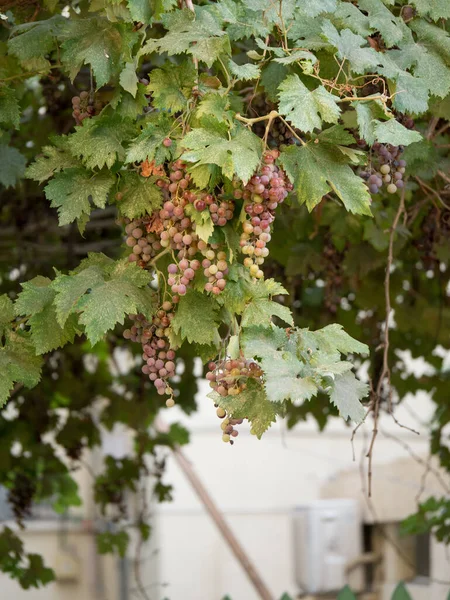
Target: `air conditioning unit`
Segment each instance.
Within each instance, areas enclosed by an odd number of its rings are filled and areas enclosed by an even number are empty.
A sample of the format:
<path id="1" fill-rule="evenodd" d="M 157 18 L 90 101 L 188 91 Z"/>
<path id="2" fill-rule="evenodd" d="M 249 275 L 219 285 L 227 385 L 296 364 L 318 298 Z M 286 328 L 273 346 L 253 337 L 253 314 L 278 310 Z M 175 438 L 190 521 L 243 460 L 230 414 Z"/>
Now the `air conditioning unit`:
<path id="1" fill-rule="evenodd" d="M 295 577 L 297 583 L 303 592 L 309 594 L 320 594 L 338 591 L 349 582 L 345 567 L 362 554 L 362 523 L 357 502 L 349 499 L 327 499 L 316 501 L 308 505 L 295 507 L 293 518 Z M 353 591 L 360 591 L 363 586 L 363 572 L 359 569 L 352 572 L 351 583 Z"/>

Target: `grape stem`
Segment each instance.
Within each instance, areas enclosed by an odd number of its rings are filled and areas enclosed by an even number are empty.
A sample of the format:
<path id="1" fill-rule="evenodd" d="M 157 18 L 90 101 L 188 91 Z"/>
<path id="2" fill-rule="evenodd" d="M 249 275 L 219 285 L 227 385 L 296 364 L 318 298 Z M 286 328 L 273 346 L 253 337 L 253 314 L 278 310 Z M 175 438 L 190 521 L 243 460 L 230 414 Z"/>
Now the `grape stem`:
<path id="1" fill-rule="evenodd" d="M 242 122 L 251 126 L 256 123 L 264 121 L 268 121 L 264 137 L 265 144 L 267 143 L 267 139 L 269 130 L 272 123 L 276 118 L 280 119 L 302 145 L 306 145 L 306 143 L 297 135 L 295 131 L 277 111 L 274 110 L 269 113 L 260 117 L 250 118 L 244 117 L 238 113 L 235 116 L 236 119 Z"/>
<path id="2" fill-rule="evenodd" d="M 163 256 L 167 254 L 173 250 L 169 247 L 167 247 L 161 252 L 152 259 L 149 263 L 151 266 L 155 266 L 157 261 Z"/>

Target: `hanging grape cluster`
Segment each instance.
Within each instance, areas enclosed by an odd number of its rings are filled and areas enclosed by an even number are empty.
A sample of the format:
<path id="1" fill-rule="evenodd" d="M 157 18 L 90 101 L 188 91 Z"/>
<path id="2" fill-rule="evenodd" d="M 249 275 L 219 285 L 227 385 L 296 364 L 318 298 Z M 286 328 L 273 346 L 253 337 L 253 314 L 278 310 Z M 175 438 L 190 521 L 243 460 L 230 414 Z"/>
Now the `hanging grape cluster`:
<path id="1" fill-rule="evenodd" d="M 163 195 L 163 203 L 161 208 L 138 219 L 125 219 L 126 245 L 130 248 L 129 261 L 137 263 L 141 268 L 155 268 L 157 259 L 166 253 L 173 258 L 167 265 L 167 273 L 162 275 L 170 301 L 163 302 L 160 309 L 150 321 L 143 315 L 130 315 L 132 326 L 124 331 L 125 338 L 142 344 L 143 371 L 153 383 L 160 395 L 168 395 L 167 406 L 174 405 L 173 392 L 169 382 L 175 371 L 175 350 L 171 347 L 167 330 L 170 326 L 176 305 L 196 280 L 196 285 L 202 285 L 205 292 L 218 295 L 225 289 L 229 272 L 228 255 L 225 247 L 215 242 L 217 238 L 207 242 L 198 235 L 198 223 L 210 218 L 215 227 L 224 227 L 236 214 L 236 203 L 241 208 L 244 219 L 240 240 L 241 250 L 245 257 L 243 263 L 257 280 L 263 277 L 261 266 L 269 253 L 267 246 L 276 209 L 285 199 L 292 187 L 284 171 L 274 164 L 280 151 L 270 150 L 264 153 L 261 167 L 245 186 L 240 180 L 234 180 L 231 194 L 220 189 L 213 192 L 197 189 L 185 163 L 180 158 L 166 165 L 156 165 L 154 161 L 146 161 L 139 166 L 143 177 L 153 176 Z M 246 389 L 248 378 L 262 379 L 262 371 L 256 362 L 241 358 L 236 360 L 226 359 L 210 363 L 207 377 L 212 388 L 223 397 L 237 395 Z M 235 426 L 243 421 L 226 417 L 222 409 L 218 409 L 221 415 L 224 441 L 232 443 L 237 434 Z M 171 141 L 167 138 L 164 145 L 169 148 Z M 201 221 L 196 217 L 201 212 Z"/>
<path id="2" fill-rule="evenodd" d="M 103 104 L 100 100 L 96 99 L 94 93 L 90 93 L 86 91 L 82 91 L 79 95 L 72 98 L 72 104 L 73 110 L 72 115 L 75 120 L 77 125 L 81 125 L 84 119 L 89 118 L 99 113 L 103 109 Z"/>
<path id="3" fill-rule="evenodd" d="M 238 358 L 240 359 L 228 359 L 212 361 L 208 364 L 208 371 L 205 378 L 209 381 L 210 387 L 223 397 L 229 396 L 236 396 L 247 388 L 247 380 L 250 378 L 261 380 L 263 373 L 260 366 L 254 361 L 250 359 Z M 243 419 L 238 419 L 226 418 L 226 411 L 221 407 L 216 406 L 217 410 L 217 415 L 220 419 L 224 419 L 221 425 L 223 432 L 223 441 L 233 443 L 232 437 L 236 437 L 238 433 L 234 426 L 243 422 Z"/>
<path id="4" fill-rule="evenodd" d="M 275 218 L 275 212 L 279 204 L 281 204 L 292 189 L 292 185 L 288 180 L 284 171 L 274 164 L 279 155 L 279 150 L 272 150 L 265 153 L 263 157 L 263 165 L 244 187 L 237 179 L 234 183 L 235 187 L 234 194 L 235 199 L 244 199 L 245 220 L 242 227 L 240 242 L 241 251 L 245 255 L 244 264 L 249 270 L 252 276 L 261 279 L 264 275 L 261 266 L 269 253 L 267 245 L 271 238 L 271 226 Z"/>
<path id="5" fill-rule="evenodd" d="M 159 395 L 170 395 L 165 404 L 169 407 L 174 406 L 173 391 L 168 381 L 175 373 L 175 351 L 171 348 L 167 333 L 168 328 L 174 316 L 173 305 L 170 301 L 165 301 L 150 322 L 141 314 L 128 316 L 135 323 L 123 332 L 124 338 L 141 343 L 143 352 L 142 356 L 144 363 L 142 367 L 142 372 L 147 375 L 154 385 Z"/>
<path id="6" fill-rule="evenodd" d="M 400 158 L 404 149 L 403 146 L 384 145 L 377 142 L 372 146 L 373 154 L 372 161 L 369 169 L 360 172 L 360 176 L 366 181 L 371 194 L 378 194 L 380 190 L 384 187 L 389 194 L 394 194 L 400 189 L 404 187 L 403 177 L 406 170 L 406 161 Z"/>

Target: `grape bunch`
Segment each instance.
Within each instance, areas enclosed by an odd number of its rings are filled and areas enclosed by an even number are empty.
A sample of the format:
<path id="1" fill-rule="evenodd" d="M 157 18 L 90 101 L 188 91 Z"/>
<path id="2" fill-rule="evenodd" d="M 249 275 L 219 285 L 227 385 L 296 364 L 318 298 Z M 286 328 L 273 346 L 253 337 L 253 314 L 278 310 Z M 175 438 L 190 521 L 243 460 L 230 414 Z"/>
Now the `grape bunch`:
<path id="1" fill-rule="evenodd" d="M 246 382 L 248 378 L 252 378 L 259 379 L 262 375 L 262 371 L 259 365 L 255 361 L 242 359 L 227 359 L 215 362 L 211 361 L 208 365 L 209 370 L 206 375 L 206 379 L 210 382 L 210 387 L 223 397 L 230 395 L 234 396 L 245 390 L 247 386 Z"/>
<path id="2" fill-rule="evenodd" d="M 251 275 L 259 279 L 263 278 L 264 274 L 260 267 L 269 253 L 267 245 L 271 238 L 271 225 L 275 218 L 275 212 L 279 204 L 281 204 L 292 189 L 292 185 L 288 180 L 284 171 L 274 164 L 279 155 L 279 150 L 272 150 L 265 153 L 263 157 L 263 165 L 244 187 L 238 180 L 234 180 L 234 198 L 244 200 L 244 210 L 246 214 L 246 219 L 243 224 L 240 240 L 241 251 L 245 255 L 244 264 L 249 270 Z"/>
<path id="3" fill-rule="evenodd" d="M 400 158 L 404 148 L 401 146 L 384 145 L 377 142 L 373 145 L 372 149 L 376 157 L 374 161 L 378 164 L 377 170 L 373 166 L 368 170 L 360 171 L 360 176 L 366 181 L 371 194 L 377 194 L 384 185 L 388 193 L 393 194 L 404 187 L 403 177 L 406 170 L 406 161 Z"/>
<path id="4" fill-rule="evenodd" d="M 97 114 L 102 110 L 103 104 L 99 100 L 95 100 L 94 95 L 86 91 L 82 91 L 79 95 L 72 98 L 72 102 L 73 110 L 72 115 L 75 120 L 77 125 L 81 125 L 84 119 L 88 118 Z"/>
<path id="5" fill-rule="evenodd" d="M 218 295 L 225 289 L 228 270 L 227 255 L 218 244 L 209 244 L 199 238 L 196 231 L 196 224 L 193 212 L 209 209 L 213 223 L 218 226 L 224 226 L 234 215 L 234 201 L 202 191 L 195 191 L 191 177 L 186 170 L 186 164 L 179 159 L 168 165 L 169 177 L 160 176 L 165 172 L 160 165 L 155 172 L 156 166 L 149 163 L 145 165 L 145 173 L 150 172 L 159 176 L 155 184 L 163 190 L 164 203 L 161 209 L 140 219 L 126 221 L 125 231 L 127 235 L 126 243 L 132 250 L 128 260 L 146 268 L 160 251 L 167 249 L 173 253 L 174 261 L 168 267 L 168 283 L 174 296 L 182 296 L 186 294 L 189 285 L 193 280 L 197 271 L 202 267 L 207 280 L 204 285 L 205 291 Z"/>
<path id="6" fill-rule="evenodd" d="M 175 351 L 171 348 L 167 333 L 174 315 L 172 302 L 165 301 L 150 322 L 141 314 L 128 316 L 134 323 L 130 328 L 124 330 L 123 335 L 125 339 L 141 343 L 143 352 L 142 357 L 144 361 L 142 372 L 147 375 L 154 385 L 159 395 L 170 395 L 165 404 L 169 407 L 174 406 L 173 391 L 168 380 L 175 375 Z"/>
<path id="7" fill-rule="evenodd" d="M 221 428 L 223 432 L 222 436 L 222 440 L 226 443 L 234 444 L 233 438 L 237 437 L 239 433 L 235 426 L 243 423 L 244 419 L 234 419 L 228 415 L 225 409 L 215 404 L 217 416 L 222 419 Z"/>
<path id="8" fill-rule="evenodd" d="M 36 484 L 28 474 L 18 472 L 15 477 L 14 481 L 8 492 L 8 501 L 14 513 L 16 519 L 19 524 L 23 526 L 23 519 L 31 515 L 34 496 L 36 493 Z"/>
<path id="9" fill-rule="evenodd" d="M 211 361 L 208 365 L 208 371 L 205 378 L 209 381 L 210 387 L 223 397 L 230 395 L 234 397 L 246 389 L 248 378 L 261 379 L 263 373 L 259 365 L 255 361 L 242 358 L 238 359 L 227 359 L 215 362 Z M 222 440 L 227 443 L 233 444 L 233 438 L 238 436 L 238 432 L 233 426 L 243 423 L 243 419 L 234 419 L 226 413 L 225 409 L 216 405 L 218 418 L 223 419 L 221 426 L 223 433 Z"/>

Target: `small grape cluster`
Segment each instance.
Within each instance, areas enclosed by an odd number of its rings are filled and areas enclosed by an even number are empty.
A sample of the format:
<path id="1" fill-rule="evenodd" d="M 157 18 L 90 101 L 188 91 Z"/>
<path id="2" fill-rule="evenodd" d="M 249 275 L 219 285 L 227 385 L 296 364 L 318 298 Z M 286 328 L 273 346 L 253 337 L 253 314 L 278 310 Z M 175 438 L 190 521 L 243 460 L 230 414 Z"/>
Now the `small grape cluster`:
<path id="1" fill-rule="evenodd" d="M 225 397 L 229 395 L 236 396 L 247 388 L 247 380 L 250 378 L 261 379 L 263 373 L 259 365 L 254 361 L 241 358 L 239 359 L 227 359 L 215 362 L 211 361 L 208 365 L 208 371 L 205 377 L 209 382 L 211 388 L 215 390 L 220 396 Z M 224 419 L 221 425 L 223 433 L 222 439 L 225 442 L 233 444 L 232 437 L 238 436 L 238 431 L 234 429 L 234 426 L 242 423 L 244 419 L 234 419 L 226 414 L 224 409 L 216 405 L 218 418 Z"/>
<path id="2" fill-rule="evenodd" d="M 174 406 L 173 391 L 168 380 L 175 375 L 175 352 L 171 347 L 167 332 L 174 315 L 172 302 L 165 301 L 150 322 L 142 314 L 128 315 L 134 324 L 128 329 L 124 330 L 123 335 L 125 339 L 141 343 L 143 352 L 142 357 L 144 361 L 142 372 L 147 375 L 156 388 L 159 395 L 170 395 L 165 404 L 169 407 Z"/>
<path id="3" fill-rule="evenodd" d="M 99 113 L 103 109 L 103 104 L 99 100 L 95 100 L 94 95 L 86 91 L 82 91 L 78 96 L 74 96 L 72 99 L 73 112 L 72 113 L 77 125 L 81 125 L 84 119 L 89 118 Z"/>
<path id="4" fill-rule="evenodd" d="M 226 443 L 234 444 L 233 438 L 237 437 L 239 433 L 235 426 L 243 423 L 244 419 L 233 419 L 232 417 L 228 416 L 226 410 L 216 404 L 215 404 L 217 416 L 222 419 L 221 428 L 223 432 L 222 437 L 222 441 Z"/>
<path id="5" fill-rule="evenodd" d="M 281 204 L 292 189 L 292 185 L 288 180 L 284 171 L 274 164 L 279 155 L 279 150 L 272 150 L 265 153 L 263 157 L 263 166 L 250 180 L 243 188 L 241 183 L 237 180 L 235 181 L 234 198 L 244 200 L 244 210 L 246 214 L 246 219 L 243 224 L 240 240 L 241 251 L 245 255 L 244 264 L 249 270 L 251 275 L 259 279 L 263 278 L 264 274 L 260 267 L 269 253 L 267 245 L 271 238 L 271 225 L 275 218 L 275 212 L 279 204 Z"/>
<path id="6" fill-rule="evenodd" d="M 384 184 L 388 193 L 393 194 L 404 187 L 403 177 L 406 170 L 406 161 L 400 158 L 404 148 L 400 146 L 385 145 L 377 142 L 372 147 L 377 159 L 378 169 L 373 168 L 366 170 L 360 172 L 360 176 L 366 181 L 371 194 L 377 194 Z"/>
<path id="7" fill-rule="evenodd" d="M 8 492 L 8 501 L 14 513 L 17 522 L 22 525 L 25 518 L 30 516 L 32 512 L 33 499 L 36 492 L 36 484 L 29 476 L 24 473 L 17 473 L 12 486 Z"/>
<path id="8" fill-rule="evenodd" d="M 242 359 L 227 359 L 217 362 L 211 361 L 208 365 L 209 370 L 205 376 L 210 383 L 210 387 L 223 397 L 230 395 L 237 395 L 247 387 L 246 381 L 249 377 L 254 378 L 259 378 L 263 375 L 261 369 L 255 361 Z"/>

